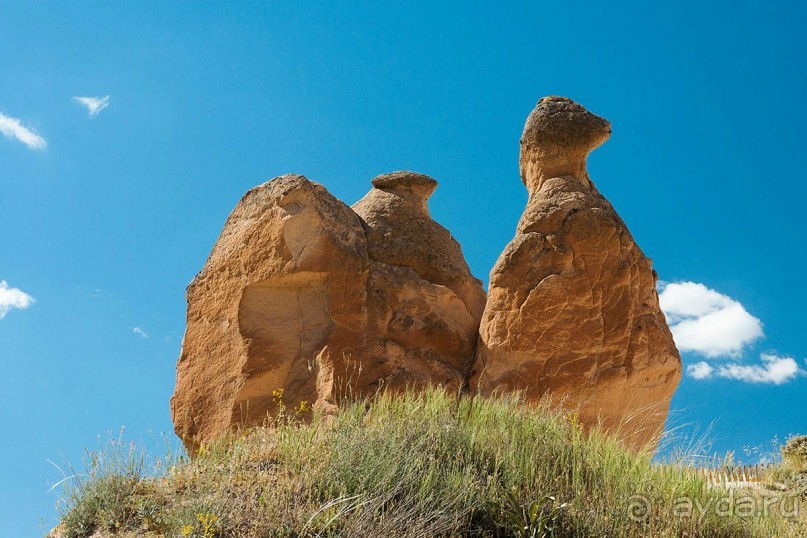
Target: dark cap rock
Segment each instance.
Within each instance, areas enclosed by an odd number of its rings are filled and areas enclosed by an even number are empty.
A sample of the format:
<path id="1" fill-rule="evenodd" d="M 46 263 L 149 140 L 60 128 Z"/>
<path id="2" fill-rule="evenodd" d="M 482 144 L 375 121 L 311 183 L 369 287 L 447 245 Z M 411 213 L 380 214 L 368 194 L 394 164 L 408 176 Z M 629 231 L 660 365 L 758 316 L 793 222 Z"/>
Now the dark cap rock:
<path id="1" fill-rule="evenodd" d="M 397 171 L 389 173 L 382 174 L 374 178 L 371 182 L 374 187 L 381 190 L 398 190 L 416 193 L 424 199 L 428 199 L 436 188 L 438 184 L 436 180 L 426 175 L 410 171 Z"/>
<path id="2" fill-rule="evenodd" d="M 531 147 L 557 146 L 564 148 L 584 149 L 591 151 L 603 143 L 611 134 L 610 122 L 588 111 L 581 105 L 566 97 L 549 96 L 541 99 L 527 119 L 521 140 L 522 146 Z"/>

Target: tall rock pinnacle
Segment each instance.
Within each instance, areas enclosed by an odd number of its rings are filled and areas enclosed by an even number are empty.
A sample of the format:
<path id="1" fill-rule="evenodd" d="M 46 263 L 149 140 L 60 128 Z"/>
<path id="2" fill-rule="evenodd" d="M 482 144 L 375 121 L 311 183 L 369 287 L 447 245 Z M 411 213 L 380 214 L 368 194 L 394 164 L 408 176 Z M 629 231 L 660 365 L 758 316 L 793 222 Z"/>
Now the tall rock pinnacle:
<path id="1" fill-rule="evenodd" d="M 481 394 L 520 389 L 533 401 L 547 395 L 560 404 L 579 411 L 581 421 L 588 426 L 600 423 L 607 429 L 618 432 L 626 444 L 639 448 L 653 444 L 664 426 L 670 400 L 682 374 L 680 358 L 658 302 L 655 271 L 610 203 L 597 190 L 586 171 L 586 157 L 610 136 L 610 124 L 566 97 L 547 97 L 540 100 L 526 122 L 521 141 L 520 164 L 521 177 L 529 192 L 529 199 L 513 240 L 507 245 L 491 272 L 489 295 L 482 319 L 471 383 Z"/>

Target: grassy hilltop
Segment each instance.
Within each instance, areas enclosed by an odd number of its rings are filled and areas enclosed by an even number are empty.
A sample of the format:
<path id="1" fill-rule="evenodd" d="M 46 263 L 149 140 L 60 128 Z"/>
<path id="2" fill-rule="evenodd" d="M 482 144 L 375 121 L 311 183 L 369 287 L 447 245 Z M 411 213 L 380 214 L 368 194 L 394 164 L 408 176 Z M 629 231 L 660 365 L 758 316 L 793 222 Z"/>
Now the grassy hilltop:
<path id="1" fill-rule="evenodd" d="M 515 397 L 485 399 L 451 395 L 438 390 L 395 396 L 381 395 L 370 402 L 352 402 L 332 418 L 313 414 L 308 421 L 297 418 L 310 412 L 304 403 L 282 408 L 272 427 L 250 429 L 216 444 L 203 447 L 193 461 L 181 455 L 152 459 L 131 445 L 117 441 L 88 457 L 86 470 L 63 482 L 61 525 L 52 533 L 67 538 L 88 536 L 283 537 L 440 537 L 480 536 L 550 537 L 673 536 L 680 537 L 807 536 L 807 498 L 787 490 L 713 488 L 678 465 L 654 465 L 650 455 L 624 452 L 613 439 L 597 431 L 585 435 L 575 417 L 544 406 L 525 406 Z M 782 463 L 770 478 L 782 483 L 800 475 Z M 275 395 L 282 402 L 282 390 Z"/>

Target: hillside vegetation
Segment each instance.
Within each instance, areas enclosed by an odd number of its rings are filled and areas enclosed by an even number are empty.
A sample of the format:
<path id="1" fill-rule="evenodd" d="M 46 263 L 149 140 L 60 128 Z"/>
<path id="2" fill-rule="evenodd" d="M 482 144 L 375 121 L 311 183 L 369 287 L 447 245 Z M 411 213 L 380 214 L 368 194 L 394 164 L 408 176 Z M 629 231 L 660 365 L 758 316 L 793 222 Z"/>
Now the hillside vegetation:
<path id="1" fill-rule="evenodd" d="M 173 456 L 151 459 L 136 447 L 117 439 L 100 451 L 89 453 L 85 471 L 71 474 L 62 484 L 61 523 L 53 533 L 68 538 L 89 536 L 272 537 L 408 537 L 513 536 L 517 537 L 624 536 L 737 537 L 741 536 L 807 536 L 805 496 L 764 490 L 731 490 L 710 486 L 678 465 L 654 465 L 650 455 L 624 452 L 613 439 L 596 430 L 585 435 L 574 414 L 565 414 L 546 405 L 526 406 L 516 397 L 482 399 L 430 391 L 393 396 L 381 394 L 370 402 L 347 403 L 335 417 L 312 414 L 305 403 L 282 408 L 270 427 L 250 429 L 214 445 L 203 446 L 196 457 Z M 763 511 L 763 498 L 769 499 L 769 509 Z M 275 397 L 282 403 L 282 390 Z"/>

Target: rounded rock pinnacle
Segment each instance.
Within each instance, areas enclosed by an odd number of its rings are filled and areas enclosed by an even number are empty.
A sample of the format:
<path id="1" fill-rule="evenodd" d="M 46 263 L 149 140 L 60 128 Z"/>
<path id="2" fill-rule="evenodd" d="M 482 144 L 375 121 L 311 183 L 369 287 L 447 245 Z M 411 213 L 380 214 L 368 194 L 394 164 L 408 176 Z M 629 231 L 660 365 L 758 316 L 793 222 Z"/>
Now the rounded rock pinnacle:
<path id="1" fill-rule="evenodd" d="M 540 99 L 538 103 L 527 119 L 521 139 L 521 152 L 520 159 L 522 179 L 529 189 L 539 186 L 544 178 L 563 175 L 585 176 L 585 160 L 588 154 L 608 139 L 611 133 L 610 122 L 590 112 L 570 98 L 551 96 Z"/>

